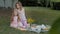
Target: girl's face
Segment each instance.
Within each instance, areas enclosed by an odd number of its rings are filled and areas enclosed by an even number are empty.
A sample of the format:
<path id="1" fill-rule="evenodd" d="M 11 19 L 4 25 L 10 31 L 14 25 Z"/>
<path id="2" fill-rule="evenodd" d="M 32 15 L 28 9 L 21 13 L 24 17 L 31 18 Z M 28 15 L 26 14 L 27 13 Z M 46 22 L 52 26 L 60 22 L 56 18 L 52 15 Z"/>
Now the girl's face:
<path id="1" fill-rule="evenodd" d="M 21 6 L 18 4 L 16 4 L 16 8 L 19 9 Z"/>

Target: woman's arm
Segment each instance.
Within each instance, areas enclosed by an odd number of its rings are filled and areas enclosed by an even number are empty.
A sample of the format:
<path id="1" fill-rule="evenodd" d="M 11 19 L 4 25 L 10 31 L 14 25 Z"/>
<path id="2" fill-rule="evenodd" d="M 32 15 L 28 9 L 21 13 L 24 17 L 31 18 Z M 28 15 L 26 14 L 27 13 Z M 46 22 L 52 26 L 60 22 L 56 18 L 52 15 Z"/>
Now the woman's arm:
<path id="1" fill-rule="evenodd" d="M 25 9 L 23 7 L 23 14 L 24 20 L 28 20 L 26 18 L 25 12 Z"/>

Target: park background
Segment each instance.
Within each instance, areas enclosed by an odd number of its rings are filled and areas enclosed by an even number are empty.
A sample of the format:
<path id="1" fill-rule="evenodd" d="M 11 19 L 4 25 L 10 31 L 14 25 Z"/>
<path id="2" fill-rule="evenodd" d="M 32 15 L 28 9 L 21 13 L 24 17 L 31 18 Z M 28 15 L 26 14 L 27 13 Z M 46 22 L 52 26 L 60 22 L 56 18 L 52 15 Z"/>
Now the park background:
<path id="1" fill-rule="evenodd" d="M 2 0 L 4 1 L 0 0 L 0 34 L 29 34 L 27 33 L 32 34 L 38 34 L 34 32 L 25 31 L 21 31 L 17 29 L 11 28 L 10 25 L 10 18 L 13 7 L 14 9 L 14 4 L 18 1 L 20 1 L 25 9 L 26 13 L 27 20 L 29 18 L 30 18 L 36 21 L 32 22 L 35 24 L 40 24 L 38 25 L 43 24 L 47 25 L 45 24 L 47 24 L 52 26 L 53 24 L 53 28 L 51 29 L 56 28 L 55 30 L 57 31 L 52 31 L 53 32 L 56 34 L 56 32 L 60 34 L 59 31 L 60 31 L 59 27 L 60 29 L 59 25 L 60 21 L 59 23 L 60 20 L 58 20 L 60 16 L 60 0 Z M 46 33 L 39 33 L 42 34 L 48 34 L 48 32 L 44 32 Z M 55 23 L 56 20 L 56 25 Z M 57 29 L 58 29 L 59 30 L 57 30 Z"/>

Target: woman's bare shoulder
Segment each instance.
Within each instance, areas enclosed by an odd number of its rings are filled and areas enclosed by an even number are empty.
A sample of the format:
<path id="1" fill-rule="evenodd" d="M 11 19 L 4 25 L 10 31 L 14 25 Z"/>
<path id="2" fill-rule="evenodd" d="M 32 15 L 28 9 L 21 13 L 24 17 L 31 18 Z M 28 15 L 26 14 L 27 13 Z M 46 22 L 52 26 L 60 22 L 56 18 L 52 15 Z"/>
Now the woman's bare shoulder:
<path id="1" fill-rule="evenodd" d="M 24 7 L 21 8 L 24 9 Z"/>
<path id="2" fill-rule="evenodd" d="M 23 12 L 25 10 L 23 6 L 22 8 Z"/>

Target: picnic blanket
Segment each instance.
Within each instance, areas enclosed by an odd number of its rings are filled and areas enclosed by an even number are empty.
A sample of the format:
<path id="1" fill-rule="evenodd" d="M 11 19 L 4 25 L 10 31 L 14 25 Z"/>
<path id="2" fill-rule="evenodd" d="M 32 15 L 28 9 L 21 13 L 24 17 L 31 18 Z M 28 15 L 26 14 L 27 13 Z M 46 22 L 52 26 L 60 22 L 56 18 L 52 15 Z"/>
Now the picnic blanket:
<path id="1" fill-rule="evenodd" d="M 31 26 L 27 26 L 25 29 L 21 28 L 17 28 L 24 31 L 32 31 L 38 33 L 42 32 L 46 32 L 50 30 L 49 29 L 52 27 L 50 25 L 46 25 L 42 24 L 43 25 L 32 24 Z"/>

